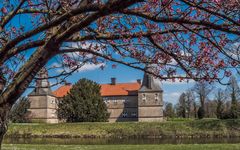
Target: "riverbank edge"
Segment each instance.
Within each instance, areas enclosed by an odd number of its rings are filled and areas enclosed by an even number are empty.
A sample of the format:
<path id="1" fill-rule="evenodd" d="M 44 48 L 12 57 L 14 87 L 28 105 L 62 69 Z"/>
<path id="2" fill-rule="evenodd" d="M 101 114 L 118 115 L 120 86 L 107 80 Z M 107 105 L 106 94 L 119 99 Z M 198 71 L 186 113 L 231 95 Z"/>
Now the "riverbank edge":
<path id="1" fill-rule="evenodd" d="M 10 138 L 156 138 L 160 139 L 171 138 L 175 138 L 179 139 L 184 138 L 194 139 L 201 138 L 240 138 L 240 120 L 211 120 L 200 120 L 182 121 L 178 122 L 174 121 L 149 123 L 138 123 L 134 122 L 120 123 L 79 123 L 45 124 L 11 124 L 7 133 L 5 137 Z"/>
<path id="2" fill-rule="evenodd" d="M 6 149 L 36 149 L 36 148 L 40 150 L 57 150 L 61 149 L 68 150 L 76 149 L 95 150 L 108 150 L 106 149 L 117 150 L 127 149 L 136 150 L 162 150 L 187 150 L 185 149 L 197 150 L 201 149 L 208 150 L 218 149 L 219 150 L 239 150 L 240 146 L 240 144 L 181 144 L 177 145 L 171 144 L 151 145 L 117 145 L 119 146 L 113 145 L 40 145 L 32 144 L 34 145 L 26 144 L 3 144 L 3 148 Z"/>

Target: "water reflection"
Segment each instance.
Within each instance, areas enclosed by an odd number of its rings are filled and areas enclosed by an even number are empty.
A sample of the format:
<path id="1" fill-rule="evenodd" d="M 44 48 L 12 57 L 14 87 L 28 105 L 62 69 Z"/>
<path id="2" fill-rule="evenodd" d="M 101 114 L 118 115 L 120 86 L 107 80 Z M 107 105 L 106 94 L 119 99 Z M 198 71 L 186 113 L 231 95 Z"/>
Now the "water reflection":
<path id="1" fill-rule="evenodd" d="M 95 145 L 114 144 L 199 144 L 218 143 L 240 143 L 240 138 L 208 138 L 188 139 L 178 139 L 174 138 L 164 139 L 152 139 L 146 138 L 126 139 L 111 139 L 91 138 L 84 138 L 86 139 L 80 138 L 66 138 L 68 139 L 62 138 L 5 138 L 4 141 L 5 144 L 54 144 L 73 145 L 80 145 L 78 144 L 87 145 Z"/>

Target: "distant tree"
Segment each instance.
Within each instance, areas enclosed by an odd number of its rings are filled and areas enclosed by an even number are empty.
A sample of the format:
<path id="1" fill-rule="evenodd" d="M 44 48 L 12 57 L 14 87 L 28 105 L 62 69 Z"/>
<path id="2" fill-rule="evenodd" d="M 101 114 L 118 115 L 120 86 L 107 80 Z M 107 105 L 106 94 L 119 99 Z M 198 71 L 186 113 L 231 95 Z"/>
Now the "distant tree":
<path id="1" fill-rule="evenodd" d="M 178 115 L 183 118 L 186 118 L 186 94 L 184 93 L 182 93 L 179 98 L 178 106 L 177 111 Z"/>
<path id="2" fill-rule="evenodd" d="M 165 104 L 164 116 L 168 118 L 172 118 L 175 117 L 175 112 L 173 106 L 173 104 L 168 102 L 168 103 Z"/>
<path id="3" fill-rule="evenodd" d="M 206 82 L 202 81 L 204 82 L 197 82 L 193 88 L 193 89 L 195 92 L 199 100 L 201 105 L 200 106 L 198 111 L 198 115 L 199 119 L 204 118 L 205 116 L 205 102 L 208 98 L 209 95 L 213 89 L 213 87 L 210 83 Z"/>
<path id="4" fill-rule="evenodd" d="M 240 117 L 239 110 L 238 101 L 240 97 L 240 89 L 237 83 L 237 81 L 235 77 L 233 76 L 231 76 L 229 80 L 228 85 L 226 89 L 226 94 L 227 92 L 228 96 L 231 100 L 230 116 L 231 118 L 235 119 Z"/>
<path id="5" fill-rule="evenodd" d="M 21 98 L 15 103 L 10 112 L 9 117 L 10 121 L 14 122 L 15 123 L 24 123 L 29 121 L 27 117 L 27 113 L 30 106 L 30 102 L 29 101 L 26 97 L 23 97 Z"/>
<path id="6" fill-rule="evenodd" d="M 198 107 L 196 101 L 194 101 L 193 104 L 193 106 L 194 118 L 197 118 L 198 117 L 197 110 L 198 112 Z"/>
<path id="7" fill-rule="evenodd" d="M 189 89 L 187 90 L 185 96 L 186 94 L 186 114 L 189 119 L 194 113 L 193 111 L 194 111 L 193 105 L 194 101 L 195 97 L 194 99 L 194 95 L 192 91 L 192 90 Z"/>
<path id="8" fill-rule="evenodd" d="M 92 81 L 85 79 L 80 79 L 72 88 L 68 94 L 61 100 L 59 102 L 58 107 L 58 115 L 59 119 L 63 119 L 67 121 L 68 122 L 98 122 L 107 121 L 109 114 L 107 111 L 107 108 L 100 94 L 100 86 L 96 83 Z"/>
<path id="9" fill-rule="evenodd" d="M 205 116 L 205 111 L 204 107 L 200 106 L 197 113 L 198 115 L 198 119 L 203 119 Z"/>
<path id="10" fill-rule="evenodd" d="M 218 89 L 216 95 L 215 93 L 215 98 L 217 102 L 216 114 L 217 118 L 222 119 L 224 115 L 224 107 L 225 95 L 223 90 L 222 89 Z"/>
<path id="11" fill-rule="evenodd" d="M 205 117 L 210 118 L 216 118 L 216 113 L 217 105 L 217 101 L 215 100 L 211 100 L 207 99 L 207 101 L 205 103 Z"/>

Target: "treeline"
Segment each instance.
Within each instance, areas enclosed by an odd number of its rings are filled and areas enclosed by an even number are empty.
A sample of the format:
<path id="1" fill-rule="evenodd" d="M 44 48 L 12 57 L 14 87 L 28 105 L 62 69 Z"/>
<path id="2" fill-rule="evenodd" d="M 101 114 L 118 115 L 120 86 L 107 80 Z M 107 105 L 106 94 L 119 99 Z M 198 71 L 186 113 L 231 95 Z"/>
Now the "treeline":
<path id="1" fill-rule="evenodd" d="M 240 118 L 240 89 L 236 79 L 234 76 L 231 76 L 227 85 L 225 89 L 216 88 L 214 85 L 207 82 L 198 82 L 191 88 L 182 93 L 178 99 L 178 103 L 174 105 L 168 102 L 164 104 L 164 113 L 165 117 L 170 118 L 180 117 L 183 118 L 196 118 L 200 119 L 204 118 L 208 118 L 231 119 L 235 119 Z"/>

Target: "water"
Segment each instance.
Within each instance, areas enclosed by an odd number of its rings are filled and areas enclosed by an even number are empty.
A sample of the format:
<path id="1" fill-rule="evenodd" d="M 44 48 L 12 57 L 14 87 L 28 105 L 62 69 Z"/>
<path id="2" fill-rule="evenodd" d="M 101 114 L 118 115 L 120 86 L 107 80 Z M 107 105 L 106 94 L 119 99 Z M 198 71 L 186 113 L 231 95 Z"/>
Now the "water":
<path id="1" fill-rule="evenodd" d="M 80 138 L 5 138 L 4 141 L 5 144 L 52 144 L 73 145 L 104 145 L 125 144 L 200 144 L 221 143 L 240 143 L 240 138 L 207 138 L 187 139 L 178 139 L 174 138 L 164 139 L 152 139 L 146 138 L 126 139 L 116 139 L 88 138 L 84 138 L 86 139 Z"/>

